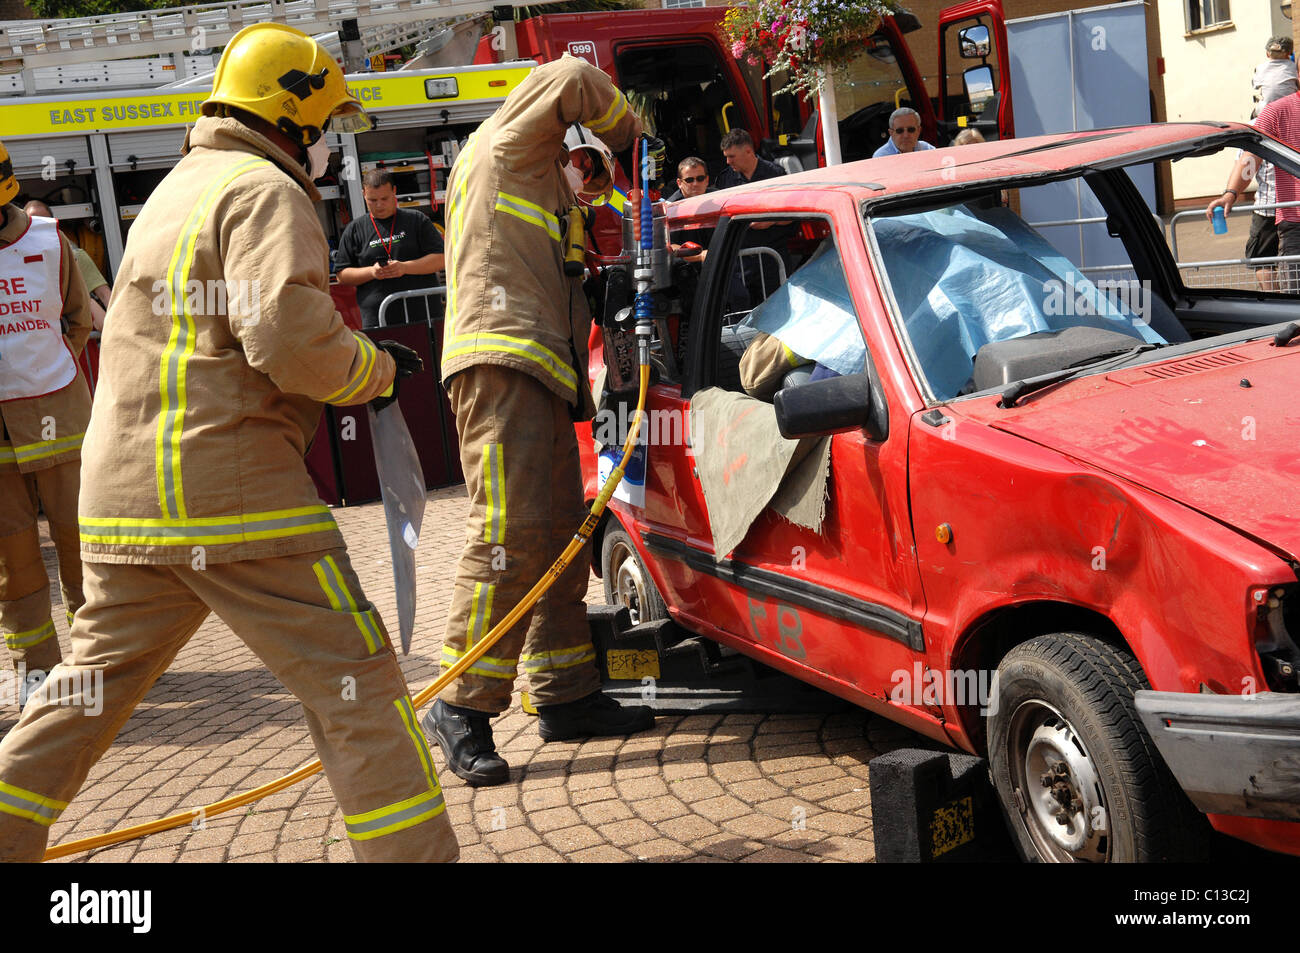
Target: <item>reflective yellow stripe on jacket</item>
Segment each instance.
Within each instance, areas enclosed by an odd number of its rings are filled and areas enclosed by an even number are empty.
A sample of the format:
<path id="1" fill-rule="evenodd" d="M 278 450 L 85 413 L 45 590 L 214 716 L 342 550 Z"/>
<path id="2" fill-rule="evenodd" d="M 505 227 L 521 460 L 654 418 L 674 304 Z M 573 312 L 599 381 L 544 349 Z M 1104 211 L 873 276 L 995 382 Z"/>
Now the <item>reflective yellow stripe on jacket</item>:
<path id="1" fill-rule="evenodd" d="M 259 157 L 240 161 L 225 174 L 208 185 L 193 206 L 179 234 L 168 269 L 173 329 L 161 356 L 159 390 L 161 402 L 156 443 L 156 467 L 159 504 L 164 517 L 184 520 L 186 515 L 181 474 L 181 444 L 187 400 L 186 371 L 197 342 L 197 330 L 194 318 L 189 309 L 186 287 L 194 261 L 198 239 L 214 203 L 233 180 L 255 169 L 272 165 L 269 161 Z"/>
<path id="2" fill-rule="evenodd" d="M 28 463 L 60 454 L 80 449 L 85 435 L 83 432 L 51 440 L 16 446 L 5 444 L 0 445 L 0 464 L 17 464 Z"/>
<path id="3" fill-rule="evenodd" d="M 610 130 L 619 123 L 630 107 L 624 94 L 620 91 L 606 112 L 595 120 L 584 125 L 593 132 L 599 134 Z"/>
<path id="4" fill-rule="evenodd" d="M 513 354 L 527 358 L 538 364 L 567 390 L 577 393 L 577 375 L 573 368 L 552 351 L 534 341 L 496 333 L 481 332 L 477 334 L 467 334 L 453 338 L 446 342 L 443 360 L 469 353 L 496 352 Z"/>
<path id="5" fill-rule="evenodd" d="M 448 283 L 448 298 L 443 332 L 449 339 L 454 333 L 454 322 L 457 311 L 457 271 L 455 263 L 464 229 L 464 212 L 466 200 L 468 174 L 461 174 L 452 193 L 448 198 L 446 217 L 449 228 L 449 234 L 445 242 L 445 271 Z M 476 134 L 471 134 L 457 164 L 463 161 L 468 169 L 472 162 L 476 144 Z"/>
<path id="6" fill-rule="evenodd" d="M 495 209 L 520 219 L 528 223 L 544 229 L 553 240 L 560 241 L 562 236 L 558 217 L 544 209 L 539 205 L 521 197 L 500 191 L 496 202 Z"/>
<path id="7" fill-rule="evenodd" d="M 233 544 L 319 532 L 337 531 L 337 527 L 327 507 L 322 504 L 298 508 L 228 516 L 185 519 L 116 517 L 110 518 L 82 517 L 79 521 L 80 537 L 82 544 L 182 546 Z"/>
<path id="8" fill-rule="evenodd" d="M 367 385 L 375 365 L 377 348 L 364 336 L 353 332 L 362 358 L 361 365 L 351 380 L 337 391 L 325 398 L 326 403 L 343 405 L 347 403 Z"/>

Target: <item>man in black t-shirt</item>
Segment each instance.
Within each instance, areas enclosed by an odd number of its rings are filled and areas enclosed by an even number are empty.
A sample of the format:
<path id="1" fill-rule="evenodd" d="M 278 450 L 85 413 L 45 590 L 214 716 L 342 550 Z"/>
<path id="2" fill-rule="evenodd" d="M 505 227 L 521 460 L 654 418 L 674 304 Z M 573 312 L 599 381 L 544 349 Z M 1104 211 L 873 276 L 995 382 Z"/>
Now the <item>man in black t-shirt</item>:
<path id="1" fill-rule="evenodd" d="M 782 167 L 756 154 L 752 137 L 745 129 L 737 128 L 727 133 L 720 143 L 728 168 L 717 177 L 716 184 L 719 190 L 786 175 Z M 781 283 L 774 262 L 768 257 L 757 259 L 746 257 L 739 263 L 730 285 L 727 308 L 734 311 L 747 310 L 766 298 Z M 743 241 L 743 248 L 770 247 L 786 259 L 785 244 L 794 231 L 787 225 L 764 223 L 751 226 Z"/>
<path id="2" fill-rule="evenodd" d="M 390 293 L 438 286 L 435 274 L 444 268 L 444 244 L 431 220 L 419 211 L 398 208 L 393 176 L 382 168 L 367 173 L 363 181 L 363 197 L 369 214 L 353 220 L 345 229 L 340 239 L 336 259 L 339 280 L 342 284 L 355 286 L 364 329 L 379 327 L 379 306 Z M 386 319 L 390 325 L 408 320 L 405 306 L 390 306 Z M 413 302 L 410 308 L 410 316 L 419 322 L 425 318 L 424 304 Z M 440 313 L 440 305 L 434 305 L 430 311 L 435 316 Z"/>
<path id="3" fill-rule="evenodd" d="M 752 137 L 746 130 L 738 128 L 726 133 L 721 142 L 721 148 L 728 166 L 716 179 L 716 185 L 719 190 L 746 184 L 750 182 L 778 177 L 786 174 L 781 166 L 757 155 Z"/>

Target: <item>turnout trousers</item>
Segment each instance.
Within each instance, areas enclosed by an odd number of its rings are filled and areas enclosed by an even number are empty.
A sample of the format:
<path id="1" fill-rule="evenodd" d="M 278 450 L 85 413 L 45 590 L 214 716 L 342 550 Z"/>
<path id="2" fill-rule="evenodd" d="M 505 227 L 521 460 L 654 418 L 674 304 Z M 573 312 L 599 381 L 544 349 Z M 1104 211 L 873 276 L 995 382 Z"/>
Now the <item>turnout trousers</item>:
<path id="1" fill-rule="evenodd" d="M 74 460 L 23 474 L 16 470 L 0 472 L 0 626 L 15 667 L 24 662 L 27 670 L 51 670 L 61 659 L 61 650 L 51 614 L 48 577 L 40 548 L 37 514 L 43 508 L 57 555 L 62 599 L 69 623 L 83 602 L 77 514 L 80 460 Z"/>
<path id="2" fill-rule="evenodd" d="M 0 743 L 0 859 L 35 861 L 43 855 L 50 827 L 145 694 L 208 615 L 214 610 L 302 703 L 309 731 L 345 820 L 352 850 L 360 861 L 452 861 L 459 852 L 429 752 L 382 621 L 363 594 L 343 548 L 328 551 L 206 566 L 85 564 L 86 604 L 74 619 L 71 659 L 56 668 L 24 709 L 21 720 Z"/>
<path id="3" fill-rule="evenodd" d="M 457 568 L 441 663 L 443 669 L 451 666 L 490 631 L 532 587 L 565 548 L 585 518 L 578 448 L 568 403 L 527 373 L 491 364 L 477 364 L 455 374 L 447 384 L 459 434 L 461 462 L 471 506 L 464 549 Z M 589 555 L 582 551 L 528 614 L 441 695 L 446 703 L 491 714 L 501 714 L 508 706 L 517 669 L 527 673 L 533 702 L 542 706 L 574 701 L 601 689 L 584 601 L 589 577 Z"/>

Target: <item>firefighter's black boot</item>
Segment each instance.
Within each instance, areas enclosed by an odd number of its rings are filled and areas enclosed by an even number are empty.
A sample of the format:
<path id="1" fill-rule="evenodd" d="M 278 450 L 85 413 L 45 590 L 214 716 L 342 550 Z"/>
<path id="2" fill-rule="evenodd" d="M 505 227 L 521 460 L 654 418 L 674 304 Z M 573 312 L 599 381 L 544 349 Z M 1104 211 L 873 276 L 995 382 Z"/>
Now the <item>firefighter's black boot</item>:
<path id="1" fill-rule="evenodd" d="M 488 714 L 449 706 L 439 699 L 421 721 L 423 729 L 441 748 L 449 768 L 473 787 L 499 785 L 509 780 L 509 766 L 496 751 Z"/>
<path id="2" fill-rule="evenodd" d="M 540 717 L 539 734 L 543 741 L 561 741 L 587 737 L 629 735 L 651 728 L 655 722 L 652 710 L 643 706 L 620 706 L 618 702 L 598 691 L 581 699 L 567 703 L 537 707 Z"/>

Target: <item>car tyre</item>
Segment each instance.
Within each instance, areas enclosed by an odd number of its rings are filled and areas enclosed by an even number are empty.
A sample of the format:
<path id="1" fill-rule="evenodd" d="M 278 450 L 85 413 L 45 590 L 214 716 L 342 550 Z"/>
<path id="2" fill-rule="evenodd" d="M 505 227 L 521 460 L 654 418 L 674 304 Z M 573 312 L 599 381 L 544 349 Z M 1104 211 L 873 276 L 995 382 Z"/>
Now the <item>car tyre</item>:
<path id="1" fill-rule="evenodd" d="M 633 624 L 670 618 L 663 599 L 635 548 L 631 536 L 612 515 L 603 538 L 601 562 L 605 599 L 607 603 L 625 606 L 628 610 Z"/>
<path id="2" fill-rule="evenodd" d="M 1137 862 L 1201 860 L 1208 849 L 1208 824 L 1183 793 L 1161 759 L 1135 709 L 1134 693 L 1150 686 L 1136 659 L 1122 650 L 1093 637 L 1075 632 L 1039 636 L 1012 649 L 999 664 L 994 704 L 988 722 L 990 772 L 1016 845 L 1025 860 L 1049 862 Z"/>

